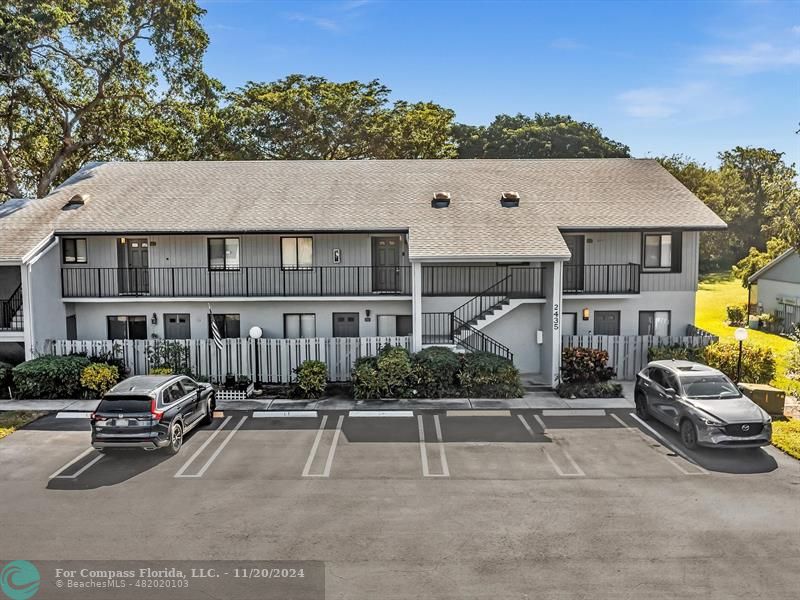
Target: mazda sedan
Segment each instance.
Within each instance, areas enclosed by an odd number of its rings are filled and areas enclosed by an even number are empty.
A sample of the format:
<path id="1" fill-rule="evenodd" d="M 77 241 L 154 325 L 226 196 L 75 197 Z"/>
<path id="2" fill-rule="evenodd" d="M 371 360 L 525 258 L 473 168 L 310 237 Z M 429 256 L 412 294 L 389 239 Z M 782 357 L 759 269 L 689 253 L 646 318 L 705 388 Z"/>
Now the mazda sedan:
<path id="1" fill-rule="evenodd" d="M 721 447 L 757 447 L 771 444 L 771 418 L 766 412 L 741 393 L 733 382 L 721 372 L 708 366 L 687 361 L 666 360 L 652 362 L 637 375 L 635 390 L 636 413 L 644 421 L 652 417 L 679 432 L 683 444 L 690 449 L 700 446 Z"/>

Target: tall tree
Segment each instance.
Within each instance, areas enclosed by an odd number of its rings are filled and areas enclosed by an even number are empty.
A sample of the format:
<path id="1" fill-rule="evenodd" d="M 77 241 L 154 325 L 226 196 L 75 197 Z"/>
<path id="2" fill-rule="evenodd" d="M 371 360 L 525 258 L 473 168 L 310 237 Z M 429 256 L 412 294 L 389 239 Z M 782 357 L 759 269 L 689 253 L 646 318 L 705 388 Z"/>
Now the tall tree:
<path id="1" fill-rule="evenodd" d="M 453 112 L 432 103 L 409 103 L 401 101 L 389 105 L 390 90 L 378 80 L 368 81 L 333 82 L 322 77 L 293 74 L 275 82 L 265 83 L 250 82 L 242 88 L 228 94 L 223 116 L 227 125 L 230 155 L 248 159 L 330 159 L 389 158 L 432 158 L 447 157 L 454 154 L 450 140 Z"/>
<path id="2" fill-rule="evenodd" d="M 629 147 L 604 136 L 598 127 L 588 122 L 580 122 L 567 115 L 537 114 L 532 117 L 521 114 L 513 116 L 502 114 L 497 116 L 489 126 L 475 126 L 459 124 L 454 131 L 459 158 L 601 158 L 626 157 L 630 155 Z"/>
<path id="3" fill-rule="evenodd" d="M 177 121 L 164 118 L 167 104 L 189 112 L 194 107 L 212 104 L 220 86 L 204 74 L 201 61 L 209 40 L 199 21 L 204 12 L 193 0 L 52 0 L 5 0 L 0 9 L 0 196 L 44 195 L 89 159 L 147 158 L 156 140 L 175 144 L 180 137 L 173 128 Z M 178 144 L 173 150 L 185 152 Z"/>

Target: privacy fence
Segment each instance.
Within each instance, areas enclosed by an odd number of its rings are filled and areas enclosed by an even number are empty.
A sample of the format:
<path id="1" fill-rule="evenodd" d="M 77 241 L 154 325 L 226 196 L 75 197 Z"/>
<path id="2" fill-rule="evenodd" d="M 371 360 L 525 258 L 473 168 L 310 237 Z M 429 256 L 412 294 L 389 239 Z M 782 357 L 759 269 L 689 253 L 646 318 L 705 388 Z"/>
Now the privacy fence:
<path id="1" fill-rule="evenodd" d="M 58 355 L 81 353 L 91 356 L 112 356 L 123 361 L 131 375 L 147 374 L 153 365 L 152 358 L 167 351 L 172 355 L 179 353 L 185 360 L 185 364 L 194 375 L 216 383 L 223 382 L 228 375 L 271 383 L 288 383 L 293 380 L 295 368 L 306 360 L 317 360 L 327 363 L 329 381 L 349 382 L 354 362 L 360 357 L 375 356 L 385 345 L 400 346 L 410 350 L 411 337 L 382 337 L 282 339 L 257 339 L 248 338 L 224 339 L 222 350 L 218 348 L 212 339 L 172 340 L 98 340 L 79 341 L 57 340 L 51 342 L 51 353 Z M 175 352 L 176 346 L 186 350 Z"/>
<path id="2" fill-rule="evenodd" d="M 609 355 L 608 365 L 614 368 L 617 373 L 617 379 L 624 380 L 634 380 L 637 374 L 648 362 L 648 350 L 653 347 L 679 346 L 697 348 L 705 347 L 719 339 L 699 330 L 693 330 L 699 335 L 675 336 L 622 336 L 600 335 L 574 336 L 562 336 L 562 348 L 579 347 L 606 350 Z"/>

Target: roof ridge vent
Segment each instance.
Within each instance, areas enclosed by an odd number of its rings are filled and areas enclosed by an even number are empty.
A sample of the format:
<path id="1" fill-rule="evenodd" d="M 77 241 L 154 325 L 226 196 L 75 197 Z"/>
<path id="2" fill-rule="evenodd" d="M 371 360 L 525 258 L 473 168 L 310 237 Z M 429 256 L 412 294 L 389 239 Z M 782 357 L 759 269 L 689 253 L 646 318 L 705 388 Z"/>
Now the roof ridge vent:
<path id="1" fill-rule="evenodd" d="M 520 196 L 518 192 L 512 191 L 507 192 L 503 192 L 501 195 L 501 206 L 507 208 L 518 207 L 520 200 Z"/>
<path id="2" fill-rule="evenodd" d="M 62 208 L 63 211 L 69 210 L 75 210 L 83 206 L 89 199 L 89 194 L 74 194 L 65 204 Z"/>
<path id="3" fill-rule="evenodd" d="M 431 201 L 431 206 L 434 208 L 445 208 L 449 206 L 451 200 L 451 196 L 449 192 L 435 192 Z"/>

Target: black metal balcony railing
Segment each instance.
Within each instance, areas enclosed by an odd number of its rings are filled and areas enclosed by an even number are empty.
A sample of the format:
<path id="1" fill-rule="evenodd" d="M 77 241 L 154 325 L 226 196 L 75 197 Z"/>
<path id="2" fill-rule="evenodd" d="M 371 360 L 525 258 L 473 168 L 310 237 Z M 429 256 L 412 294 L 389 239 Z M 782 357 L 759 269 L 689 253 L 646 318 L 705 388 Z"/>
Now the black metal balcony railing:
<path id="1" fill-rule="evenodd" d="M 0 330 L 7 331 L 22 331 L 23 327 L 21 314 L 22 302 L 22 289 L 20 284 L 7 300 L 0 300 Z"/>
<path id="2" fill-rule="evenodd" d="M 570 265 L 565 265 L 563 272 L 563 294 L 638 294 L 640 290 L 640 265 L 634 263 L 624 264 Z"/>
<path id="3" fill-rule="evenodd" d="M 321 266 L 304 269 L 283 269 L 279 267 L 244 267 L 234 270 L 215 270 L 204 267 L 105 268 L 79 267 L 61 268 L 63 298 L 148 297 L 239 297 L 326 296 L 411 295 L 411 275 L 409 266 L 387 267 L 357 266 Z"/>
<path id="4" fill-rule="evenodd" d="M 543 267 L 499 265 L 473 266 L 447 265 L 423 266 L 422 273 L 422 294 L 426 296 L 472 296 L 502 282 L 500 291 L 503 296 L 514 298 L 543 298 Z"/>

